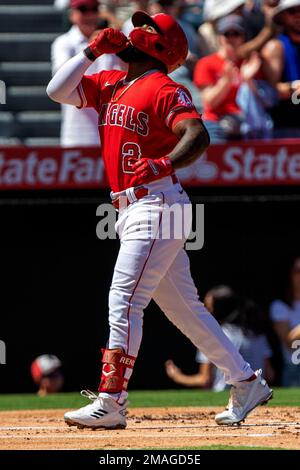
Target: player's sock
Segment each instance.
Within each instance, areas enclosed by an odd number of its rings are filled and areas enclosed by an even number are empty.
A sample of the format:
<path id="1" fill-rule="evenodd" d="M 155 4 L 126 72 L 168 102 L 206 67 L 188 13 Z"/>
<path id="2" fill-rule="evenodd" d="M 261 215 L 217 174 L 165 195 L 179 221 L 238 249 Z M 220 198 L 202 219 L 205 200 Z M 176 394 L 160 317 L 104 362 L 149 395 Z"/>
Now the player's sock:
<path id="1" fill-rule="evenodd" d="M 135 363 L 136 358 L 125 354 L 122 349 L 102 349 L 102 361 L 103 365 L 102 370 L 101 381 L 98 389 L 100 397 L 109 397 L 121 404 L 126 400 L 128 395 L 127 390 L 128 381 Z"/>
<path id="2" fill-rule="evenodd" d="M 106 393 L 100 392 L 99 395 L 100 397 L 105 398 L 111 398 L 121 405 L 125 402 L 128 396 L 128 393 L 124 391 L 123 391 L 119 393 Z"/>

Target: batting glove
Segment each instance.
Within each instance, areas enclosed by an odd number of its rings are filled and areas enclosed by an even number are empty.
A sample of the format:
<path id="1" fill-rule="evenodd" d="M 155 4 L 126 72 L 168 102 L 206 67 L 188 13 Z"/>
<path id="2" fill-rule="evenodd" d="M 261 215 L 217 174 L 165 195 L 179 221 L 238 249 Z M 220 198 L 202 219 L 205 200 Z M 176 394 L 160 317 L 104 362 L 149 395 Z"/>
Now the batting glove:
<path id="1" fill-rule="evenodd" d="M 130 44 L 127 38 L 121 31 L 111 28 L 106 28 L 101 31 L 96 37 L 88 46 L 84 51 L 85 55 L 91 60 L 94 60 L 101 55 L 107 53 L 117 53 L 121 51 L 126 48 Z"/>
<path id="2" fill-rule="evenodd" d="M 167 155 L 158 159 L 142 158 L 137 161 L 133 166 L 133 169 L 135 173 L 135 177 L 133 181 L 134 185 L 139 185 L 149 183 L 167 176 L 171 175 L 174 171 L 171 160 Z"/>

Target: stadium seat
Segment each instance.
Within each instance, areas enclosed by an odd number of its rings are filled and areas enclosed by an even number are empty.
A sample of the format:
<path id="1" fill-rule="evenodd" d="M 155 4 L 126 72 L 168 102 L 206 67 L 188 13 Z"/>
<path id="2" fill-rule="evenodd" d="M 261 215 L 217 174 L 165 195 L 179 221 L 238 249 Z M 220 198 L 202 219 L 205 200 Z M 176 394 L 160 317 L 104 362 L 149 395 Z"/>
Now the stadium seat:
<path id="1" fill-rule="evenodd" d="M 24 111 L 16 114 L 15 118 L 15 122 L 17 130 L 16 136 L 24 139 L 31 137 L 37 137 L 41 138 L 46 137 L 58 137 L 60 133 L 60 112 L 53 111 L 49 112 Z"/>
<path id="2" fill-rule="evenodd" d="M 3 137 L 13 137 L 14 135 L 15 128 L 14 127 L 14 117 L 12 113 L 4 111 L 3 111 L 1 112 L 0 113 L 0 136 Z"/>
<path id="3" fill-rule="evenodd" d="M 12 4 L 17 5 L 53 5 L 54 1 L 55 0 L 10 0 L 11 5 Z M 7 4 L 9 1 L 9 0 L 2 0 L 0 3 L 1 5 L 2 3 Z"/>
<path id="4" fill-rule="evenodd" d="M 55 32 L 60 33 L 62 29 L 62 17 L 60 12 L 56 10 L 53 6 L 47 5 L 0 5 L 1 31 L 2 33 L 7 32 L 11 33 L 16 32 L 30 32 L 35 31 L 36 33 L 41 32 L 47 33 L 48 32 Z"/>
<path id="5" fill-rule="evenodd" d="M 35 61 L 50 61 L 51 49 L 51 44 L 58 34 L 48 33 L 0 33 L 0 54 L 1 62 L 21 62 L 28 61 L 32 62 Z M 14 51 L 12 55 L 12 50 Z"/>
<path id="6" fill-rule="evenodd" d="M 8 5 L 6 4 L 13 5 L 36 5 L 37 1 L 38 0 L 0 0 L 0 5 Z M 41 4 L 46 5 L 53 5 L 54 1 L 55 0 L 40 0 Z"/>
<path id="7" fill-rule="evenodd" d="M 5 82 L 7 92 L 5 105 L 1 105 L 0 112 L 0 145 L 15 145 L 19 144 L 32 145 L 59 145 L 60 125 L 60 116 L 59 105 L 50 100 L 46 94 L 45 89 L 51 77 L 51 45 L 55 38 L 63 32 L 63 13 L 53 7 L 54 0 L 0 0 L 0 79 Z"/>
<path id="8" fill-rule="evenodd" d="M 28 86 L 26 87 L 7 87 L 7 106 L 10 111 L 31 111 L 38 110 L 36 111 L 45 110 L 45 111 L 52 110 L 60 110 L 60 105 L 50 100 L 46 93 L 46 86 Z"/>
<path id="9" fill-rule="evenodd" d="M 3 81 L 9 86 L 27 86 L 25 85 L 39 86 L 44 85 L 50 81 L 51 77 L 51 64 L 48 62 L 2 62 L 0 65 L 0 76 Z"/>

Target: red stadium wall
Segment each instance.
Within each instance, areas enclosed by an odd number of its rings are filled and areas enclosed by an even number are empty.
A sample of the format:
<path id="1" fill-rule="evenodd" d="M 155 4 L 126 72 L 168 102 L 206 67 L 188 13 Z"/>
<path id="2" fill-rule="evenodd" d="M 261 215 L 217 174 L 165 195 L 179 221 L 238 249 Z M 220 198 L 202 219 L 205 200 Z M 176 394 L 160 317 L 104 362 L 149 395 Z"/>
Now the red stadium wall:
<path id="1" fill-rule="evenodd" d="M 247 186 L 298 185 L 300 181 L 300 139 L 287 139 L 281 140 L 231 143 L 227 145 L 211 145 L 205 155 L 194 164 L 178 173 L 184 186 L 189 187 L 202 186 L 206 187 L 223 186 Z M 107 183 L 103 162 L 98 148 L 67 149 L 51 147 L 46 148 L 28 147 L 1 147 L 0 152 L 0 190 L 50 189 L 88 189 L 107 188 Z"/>

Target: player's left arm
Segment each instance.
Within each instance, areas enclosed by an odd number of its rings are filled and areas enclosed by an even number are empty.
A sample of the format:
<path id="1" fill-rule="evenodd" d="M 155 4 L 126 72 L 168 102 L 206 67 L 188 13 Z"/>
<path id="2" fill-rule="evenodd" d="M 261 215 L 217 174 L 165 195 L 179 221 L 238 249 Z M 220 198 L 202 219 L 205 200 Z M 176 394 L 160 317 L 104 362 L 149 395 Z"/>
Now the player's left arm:
<path id="1" fill-rule="evenodd" d="M 167 155 L 156 159 L 142 158 L 135 163 L 133 167 L 135 173 L 135 177 L 133 181 L 133 185 L 145 184 L 172 174 L 175 170 L 189 165 L 202 155 L 209 145 L 210 141 L 209 135 L 201 119 L 192 118 L 182 119 L 173 126 L 172 131 L 178 137 L 179 141 L 172 151 Z"/>

